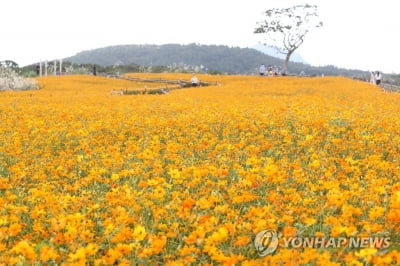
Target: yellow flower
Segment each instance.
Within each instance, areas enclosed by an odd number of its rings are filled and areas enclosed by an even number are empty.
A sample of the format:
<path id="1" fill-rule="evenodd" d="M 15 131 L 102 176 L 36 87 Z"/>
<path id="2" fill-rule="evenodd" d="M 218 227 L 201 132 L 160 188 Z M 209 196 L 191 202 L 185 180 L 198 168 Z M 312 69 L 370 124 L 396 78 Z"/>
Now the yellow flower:
<path id="1" fill-rule="evenodd" d="M 146 236 L 147 235 L 146 231 L 144 227 L 140 225 L 136 225 L 134 229 L 133 236 L 134 239 L 138 241 L 142 241 Z"/>
<path id="2" fill-rule="evenodd" d="M 49 260 L 56 260 L 59 256 L 56 251 L 53 247 L 50 247 L 45 245 L 40 248 L 40 260 L 44 262 L 48 261 Z"/>
<path id="3" fill-rule="evenodd" d="M 11 250 L 12 252 L 23 255 L 25 257 L 30 260 L 32 260 L 36 258 L 37 256 L 35 252 L 34 248 L 31 244 L 26 241 L 19 241 Z"/>
<path id="4" fill-rule="evenodd" d="M 378 218 L 382 217 L 385 211 L 385 208 L 378 206 L 374 206 L 376 207 L 371 208 L 369 212 L 369 219 L 373 221 L 374 220 L 377 218 Z"/>
<path id="5" fill-rule="evenodd" d="M 228 238 L 229 233 L 227 229 L 224 227 L 219 227 L 217 231 L 213 233 L 210 237 L 207 238 L 207 241 L 211 241 L 213 243 L 220 243 L 224 241 Z"/>
<path id="6" fill-rule="evenodd" d="M 69 254 L 69 257 L 68 262 L 73 263 L 77 265 L 85 265 L 86 263 L 86 255 L 85 248 L 80 247 L 75 253 Z"/>
<path id="7" fill-rule="evenodd" d="M 120 177 L 117 173 L 113 173 L 111 177 L 112 182 L 113 181 L 117 181 Z"/>
<path id="8" fill-rule="evenodd" d="M 363 259 L 368 262 L 372 259 L 373 256 L 377 253 L 377 249 L 373 248 L 365 248 L 355 252 L 355 255 L 358 257 Z"/>
<path id="9" fill-rule="evenodd" d="M 89 243 L 85 248 L 85 254 L 88 256 L 92 256 L 96 254 L 99 248 L 99 246 L 97 244 L 93 243 Z"/>
<path id="10" fill-rule="evenodd" d="M 316 219 L 312 217 L 307 217 L 303 219 L 304 224 L 308 226 L 309 226 L 313 225 L 317 223 L 317 219 Z"/>

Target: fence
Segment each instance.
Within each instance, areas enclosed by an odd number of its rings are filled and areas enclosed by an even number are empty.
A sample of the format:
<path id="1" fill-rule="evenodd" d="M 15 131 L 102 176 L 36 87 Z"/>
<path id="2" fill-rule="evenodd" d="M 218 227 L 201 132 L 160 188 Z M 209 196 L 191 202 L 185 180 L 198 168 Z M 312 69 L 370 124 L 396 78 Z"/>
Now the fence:
<path id="1" fill-rule="evenodd" d="M 389 83 L 381 83 L 380 85 L 385 91 L 396 92 L 400 92 L 400 86 L 391 84 Z"/>

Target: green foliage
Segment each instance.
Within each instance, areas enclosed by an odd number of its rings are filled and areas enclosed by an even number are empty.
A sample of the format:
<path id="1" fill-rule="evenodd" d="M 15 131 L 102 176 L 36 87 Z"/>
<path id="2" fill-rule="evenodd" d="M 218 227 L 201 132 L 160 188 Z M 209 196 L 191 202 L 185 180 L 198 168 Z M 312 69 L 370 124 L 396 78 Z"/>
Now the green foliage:
<path id="1" fill-rule="evenodd" d="M 211 75 L 219 75 L 223 74 L 223 73 L 217 70 L 209 70 L 207 73 Z"/>

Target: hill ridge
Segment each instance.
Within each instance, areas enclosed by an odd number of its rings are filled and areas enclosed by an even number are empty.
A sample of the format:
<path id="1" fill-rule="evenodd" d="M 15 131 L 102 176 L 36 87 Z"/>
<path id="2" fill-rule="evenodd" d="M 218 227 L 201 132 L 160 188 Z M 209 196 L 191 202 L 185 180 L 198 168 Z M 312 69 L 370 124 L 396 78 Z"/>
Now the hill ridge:
<path id="1" fill-rule="evenodd" d="M 253 48 L 230 47 L 225 45 L 204 45 L 192 43 L 187 45 L 177 44 L 164 44 L 160 45 L 152 44 L 136 44 L 116 45 L 82 51 L 73 56 L 66 58 L 62 60 L 83 64 L 96 64 L 104 66 L 137 64 L 143 66 L 170 66 L 172 69 L 178 67 L 187 71 L 205 72 L 216 71 L 231 74 L 257 74 L 259 65 L 263 64 L 274 66 L 281 66 L 283 60 L 263 53 Z M 290 62 L 288 71 L 291 73 L 311 75 L 328 75 L 363 76 L 369 73 L 359 70 L 342 69 L 332 66 L 317 67 L 302 63 L 294 62 Z"/>

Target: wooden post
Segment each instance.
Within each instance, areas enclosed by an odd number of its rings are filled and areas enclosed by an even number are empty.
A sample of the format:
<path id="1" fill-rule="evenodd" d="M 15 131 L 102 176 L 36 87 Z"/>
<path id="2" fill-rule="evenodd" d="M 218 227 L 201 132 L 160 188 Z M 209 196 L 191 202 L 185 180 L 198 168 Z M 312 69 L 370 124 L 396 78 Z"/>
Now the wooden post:
<path id="1" fill-rule="evenodd" d="M 57 73 L 57 60 L 55 60 L 54 63 L 54 74 L 56 77 Z"/>
<path id="2" fill-rule="evenodd" d="M 39 75 L 41 78 L 42 74 L 42 62 L 40 59 L 39 66 Z"/>
<path id="3" fill-rule="evenodd" d="M 60 76 L 62 73 L 62 59 L 60 59 Z"/>

